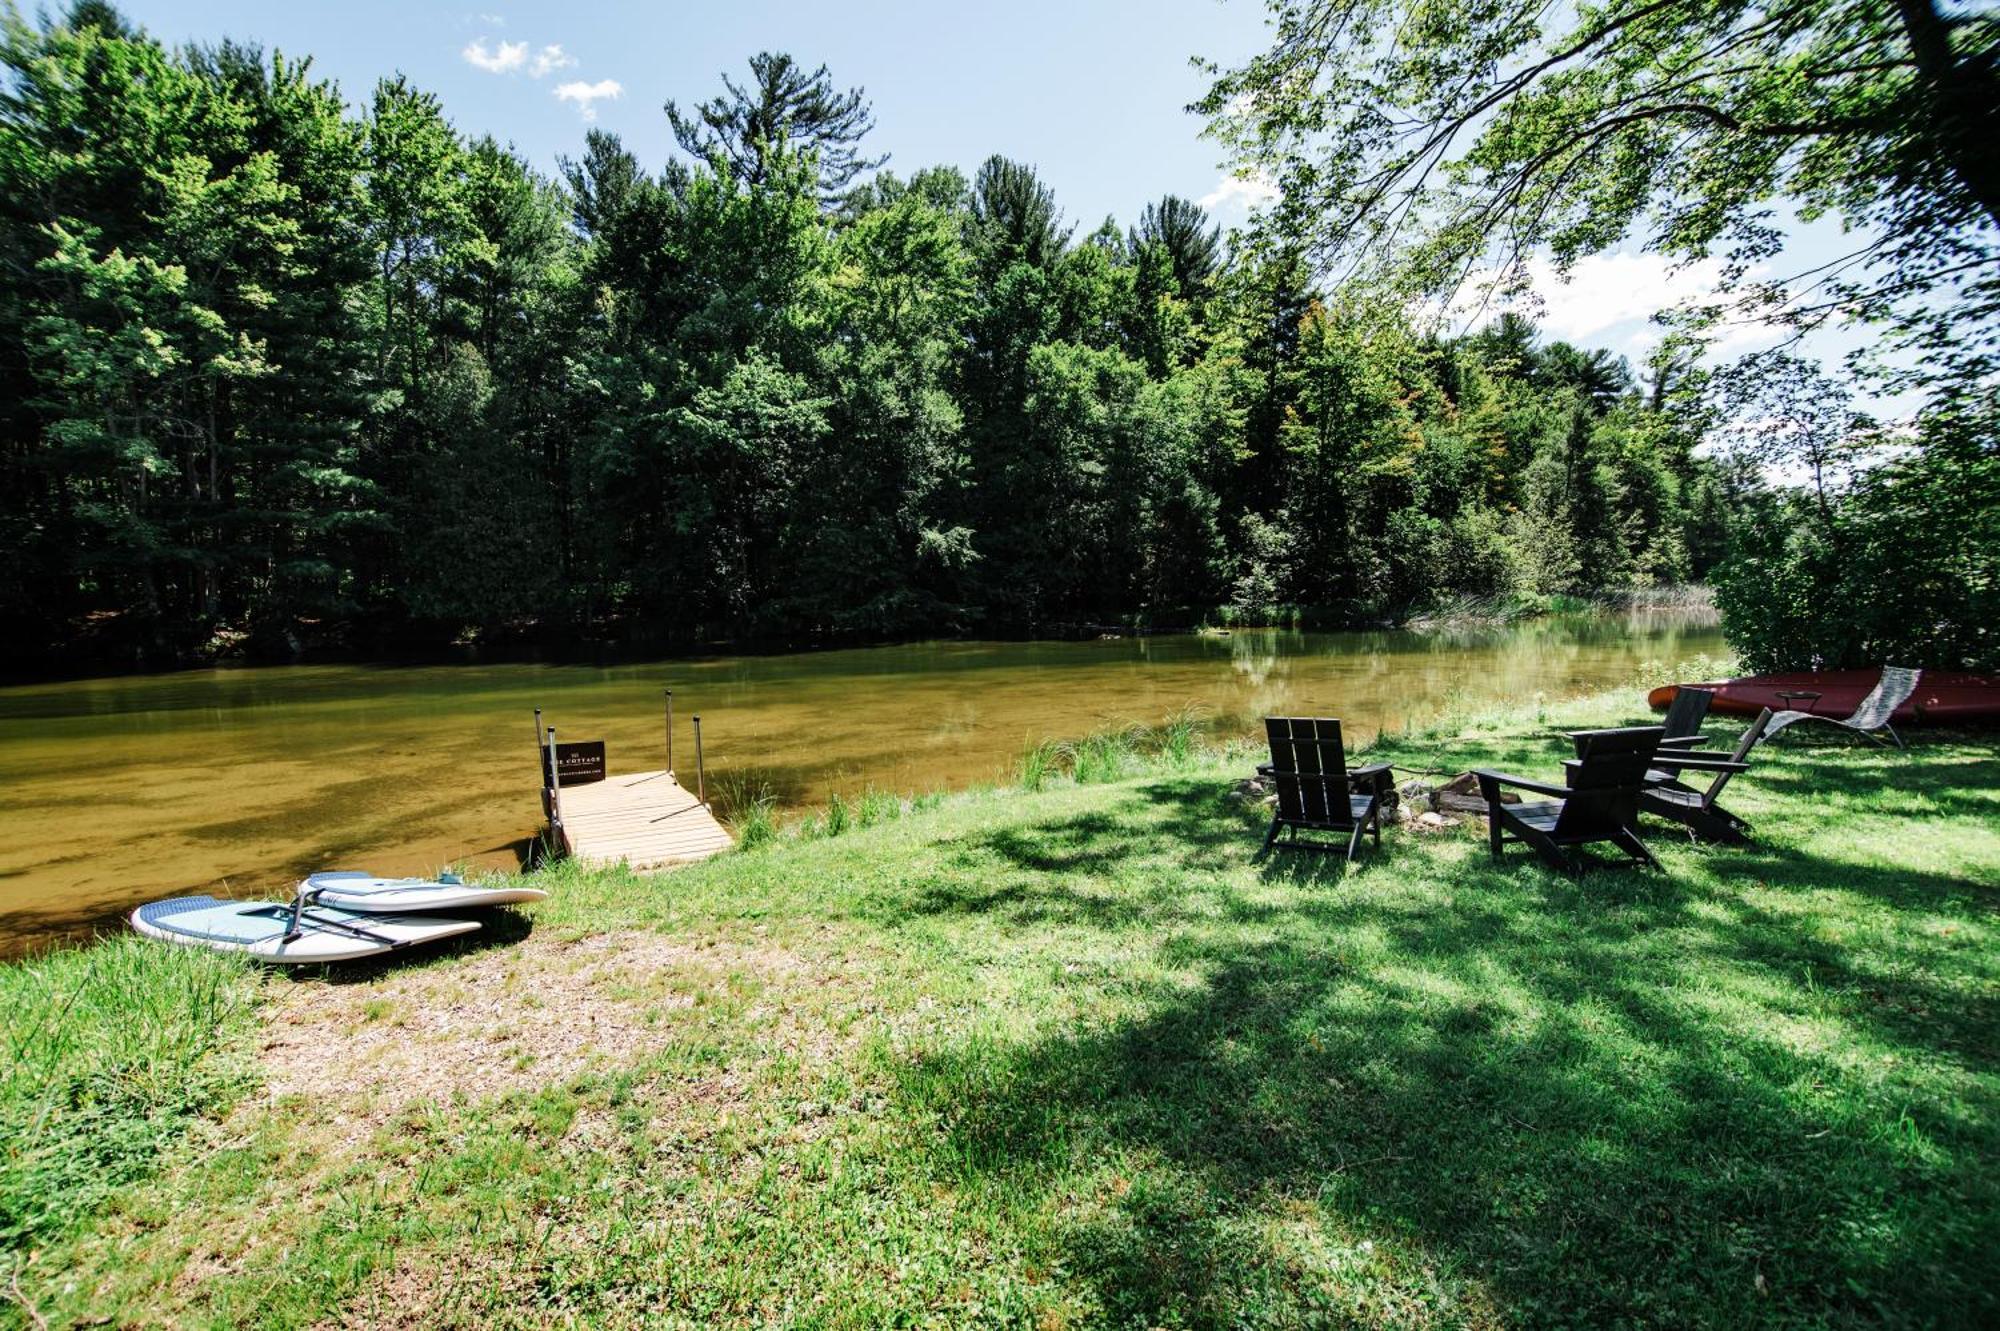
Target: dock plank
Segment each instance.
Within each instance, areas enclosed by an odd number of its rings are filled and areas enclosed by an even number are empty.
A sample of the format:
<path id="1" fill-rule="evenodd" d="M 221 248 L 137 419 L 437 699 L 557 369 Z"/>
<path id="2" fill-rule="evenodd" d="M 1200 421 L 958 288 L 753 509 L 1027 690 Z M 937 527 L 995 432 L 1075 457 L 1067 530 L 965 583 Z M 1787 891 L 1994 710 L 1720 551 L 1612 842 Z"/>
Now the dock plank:
<path id="1" fill-rule="evenodd" d="M 654 771 L 611 776 L 602 781 L 565 789 L 560 794 L 563 838 L 569 854 L 585 864 L 608 865 L 624 862 L 636 869 L 658 868 L 703 859 L 730 848 L 734 842 L 710 809 L 680 785 L 670 771 Z"/>

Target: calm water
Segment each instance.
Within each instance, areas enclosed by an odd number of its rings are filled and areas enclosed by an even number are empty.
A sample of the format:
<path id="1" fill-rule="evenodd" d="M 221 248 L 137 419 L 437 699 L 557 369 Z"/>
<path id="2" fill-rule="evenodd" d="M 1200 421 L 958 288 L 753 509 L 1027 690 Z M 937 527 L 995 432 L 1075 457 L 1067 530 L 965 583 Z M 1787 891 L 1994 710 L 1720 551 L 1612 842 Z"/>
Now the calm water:
<path id="1" fill-rule="evenodd" d="M 1436 714 L 1451 701 L 1562 695 L 1627 683 L 1639 663 L 1722 651 L 1717 629 L 1676 615 L 1551 620 L 1473 632 L 1311 634 L 1259 631 L 1076 643 L 936 643 L 860 650 L 618 666 L 281 667 L 96 680 L 0 689 L 0 955 L 106 924 L 137 901 L 189 891 L 281 897 L 304 872 L 333 866 L 416 874 L 453 862 L 514 866 L 540 826 L 531 708 L 542 706 L 563 739 L 605 738 L 613 771 L 665 766 L 661 688 L 673 687 L 680 724 L 676 767 L 692 773 L 689 713 L 702 713 L 711 785 L 764 787 L 792 806 L 871 786 L 910 793 L 998 779 L 1029 743 L 1117 723 L 1149 723 L 1192 703 L 1218 731 L 1249 730 L 1261 714 L 1284 712 L 1342 716 L 1354 736 Z"/>

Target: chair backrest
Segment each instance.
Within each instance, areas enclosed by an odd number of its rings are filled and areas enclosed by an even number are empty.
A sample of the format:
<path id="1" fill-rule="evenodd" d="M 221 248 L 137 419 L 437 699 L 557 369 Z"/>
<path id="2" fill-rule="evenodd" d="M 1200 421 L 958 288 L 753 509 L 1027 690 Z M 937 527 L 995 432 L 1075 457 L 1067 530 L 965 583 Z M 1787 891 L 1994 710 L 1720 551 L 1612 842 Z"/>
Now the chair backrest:
<path id="1" fill-rule="evenodd" d="M 1773 709 L 1765 707 L 1743 733 L 1728 761 L 1742 763 L 1762 737 L 1774 714 Z M 1711 783 L 1701 797 L 1702 807 L 1706 809 L 1712 805 L 1735 773 L 1726 770 L 1716 773 Z"/>
<path id="2" fill-rule="evenodd" d="M 1893 712 L 1913 695 L 1920 680 L 1921 669 L 1885 666 L 1877 683 L 1848 720 L 1848 725 L 1867 730 L 1879 729 L 1889 724 Z"/>
<path id="3" fill-rule="evenodd" d="M 1663 719 L 1664 737 L 1670 739 L 1683 738 L 1697 733 L 1710 708 L 1714 695 L 1712 690 L 1682 686 L 1677 688 L 1673 699 Z"/>
<path id="4" fill-rule="evenodd" d="M 1326 718 L 1267 717 L 1265 722 L 1280 818 L 1285 821 L 1325 827 L 1351 827 L 1353 822 L 1349 797 L 1349 785 L 1339 720 Z"/>
<path id="5" fill-rule="evenodd" d="M 1566 783 L 1571 789 L 1551 834 L 1558 840 L 1585 838 L 1600 835 L 1620 826 L 1631 827 L 1636 821 L 1639 794 L 1665 731 L 1661 725 L 1583 731 L 1572 734 L 1579 757 L 1565 762 Z"/>

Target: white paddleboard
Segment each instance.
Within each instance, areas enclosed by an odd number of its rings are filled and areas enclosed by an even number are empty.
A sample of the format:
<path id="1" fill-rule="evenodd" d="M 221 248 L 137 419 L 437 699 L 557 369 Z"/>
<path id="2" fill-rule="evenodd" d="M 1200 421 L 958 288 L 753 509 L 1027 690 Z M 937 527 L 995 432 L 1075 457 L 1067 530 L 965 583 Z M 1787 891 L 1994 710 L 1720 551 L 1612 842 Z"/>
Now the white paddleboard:
<path id="1" fill-rule="evenodd" d="M 424 917 L 367 915 L 310 904 L 299 914 L 297 937 L 287 940 L 294 913 L 289 903 L 227 901 L 206 895 L 146 903 L 129 917 L 134 928 L 143 935 L 169 943 L 240 952 L 267 963 L 316 964 L 380 956 L 481 928 L 477 921 Z"/>
<path id="2" fill-rule="evenodd" d="M 545 890 L 521 887 L 488 887 L 468 883 L 449 873 L 432 880 L 414 878 L 386 879 L 366 872 L 332 871 L 310 875 L 299 886 L 320 904 L 338 909 L 369 914 L 387 914 L 463 910 L 542 901 L 548 894 Z"/>

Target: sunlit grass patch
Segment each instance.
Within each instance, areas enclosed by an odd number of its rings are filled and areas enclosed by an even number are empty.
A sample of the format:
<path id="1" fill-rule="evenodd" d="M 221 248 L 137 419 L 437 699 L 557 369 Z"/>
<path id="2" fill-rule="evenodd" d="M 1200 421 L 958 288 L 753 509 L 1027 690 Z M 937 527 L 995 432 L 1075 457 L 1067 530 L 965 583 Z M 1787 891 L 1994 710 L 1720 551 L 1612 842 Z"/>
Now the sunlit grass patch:
<path id="1" fill-rule="evenodd" d="M 240 960 L 203 950 L 170 948 L 129 936 L 0 968 L 0 1031 L 6 1054 L 0 1085 L 0 1247 L 31 1247 L 81 1223 L 118 1191 L 149 1175 L 194 1119 L 213 1117 L 227 1108 L 254 1080 L 242 1041 L 253 1019 L 256 978 Z"/>

